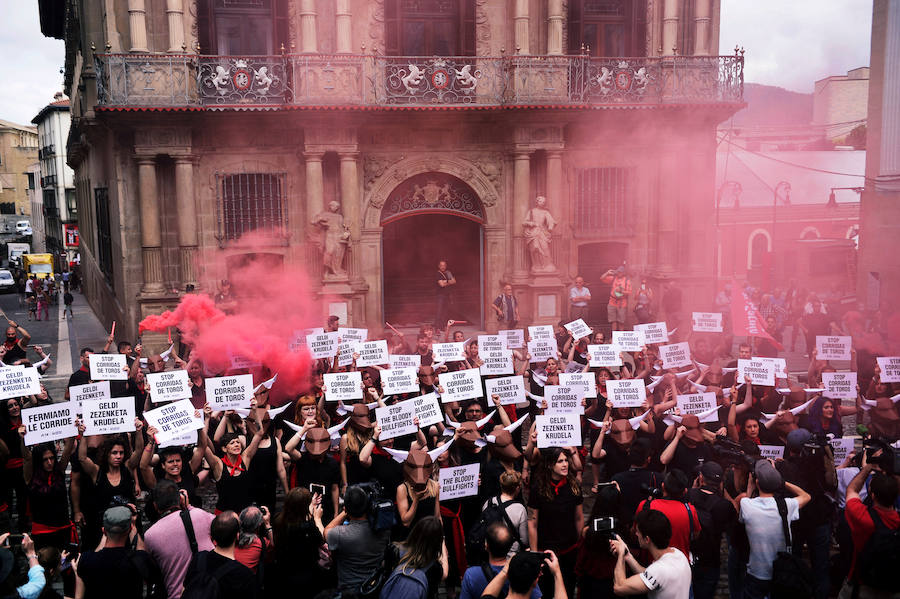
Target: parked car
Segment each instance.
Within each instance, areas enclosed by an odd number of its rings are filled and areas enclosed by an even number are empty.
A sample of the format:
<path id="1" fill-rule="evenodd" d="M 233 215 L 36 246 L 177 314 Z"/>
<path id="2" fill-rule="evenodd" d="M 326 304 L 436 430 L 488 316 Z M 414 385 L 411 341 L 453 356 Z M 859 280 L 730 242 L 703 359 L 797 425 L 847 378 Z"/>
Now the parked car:
<path id="1" fill-rule="evenodd" d="M 6 293 L 4 292 L 14 291 L 16 287 L 16 283 L 14 278 L 10 271 L 6 269 L 0 269 L 0 292 Z"/>
<path id="2" fill-rule="evenodd" d="M 24 235 L 31 234 L 32 228 L 30 222 L 26 220 L 20 220 L 22 221 L 17 221 L 16 226 L 16 233 Z"/>

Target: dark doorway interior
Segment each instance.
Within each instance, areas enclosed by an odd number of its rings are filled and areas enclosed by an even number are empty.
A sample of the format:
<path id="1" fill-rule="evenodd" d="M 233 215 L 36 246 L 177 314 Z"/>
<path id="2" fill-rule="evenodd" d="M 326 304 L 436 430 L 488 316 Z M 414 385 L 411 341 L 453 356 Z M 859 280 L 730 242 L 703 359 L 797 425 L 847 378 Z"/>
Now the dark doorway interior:
<path id="1" fill-rule="evenodd" d="M 440 214 L 414 214 L 385 224 L 383 230 L 383 256 L 384 308 L 385 320 L 394 325 L 417 326 L 424 322 L 433 322 L 435 315 L 435 294 L 438 262 L 445 259 L 457 282 L 449 318 L 467 321 L 481 329 L 483 316 L 483 283 L 482 228 L 479 223 L 462 217 Z"/>
<path id="2" fill-rule="evenodd" d="M 610 285 L 601 282 L 601 277 L 607 270 L 622 265 L 626 258 L 628 245 L 624 243 L 612 242 L 603 242 L 580 245 L 578 251 L 579 274 L 585 279 L 585 286 L 590 289 L 592 298 L 589 304 L 589 326 L 597 325 L 605 332 L 608 340 L 610 333 L 610 328 L 606 308 L 608 304 L 610 292 Z"/>

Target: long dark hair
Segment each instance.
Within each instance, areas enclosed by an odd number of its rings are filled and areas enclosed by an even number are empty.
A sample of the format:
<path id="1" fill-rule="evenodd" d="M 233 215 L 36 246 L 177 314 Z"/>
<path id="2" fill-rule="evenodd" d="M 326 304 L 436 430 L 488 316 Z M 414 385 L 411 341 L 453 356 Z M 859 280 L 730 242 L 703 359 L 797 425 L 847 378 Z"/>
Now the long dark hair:
<path id="1" fill-rule="evenodd" d="M 545 448 L 540 450 L 540 456 L 536 463 L 535 482 L 537 489 L 541 496 L 549 501 L 553 501 L 556 495 L 553 491 L 552 476 L 553 469 L 561 454 L 565 454 L 568 460 L 569 454 L 565 449 L 560 447 Z M 570 463 L 567 481 L 572 493 L 576 495 L 580 494 L 581 490 Z"/>
<path id="2" fill-rule="evenodd" d="M 32 484 L 41 487 L 48 487 L 56 482 L 62 481 L 64 485 L 64 474 L 59 467 L 59 462 L 57 450 L 55 443 L 51 442 L 46 442 L 33 447 L 31 456 L 32 462 Z M 43 466 L 43 455 L 47 450 L 52 453 L 54 460 L 53 470 L 49 473 L 45 472 Z"/>
<path id="3" fill-rule="evenodd" d="M 439 558 L 442 549 L 443 535 L 443 522 L 435 516 L 428 516 L 423 518 L 414 525 L 407 538 L 402 544 L 407 549 L 406 553 L 401 559 L 398 565 L 404 573 L 418 569 L 425 569 Z"/>
<path id="4" fill-rule="evenodd" d="M 308 489 L 301 487 L 295 487 L 285 495 L 283 508 L 275 518 L 275 529 L 284 530 L 293 526 L 298 526 L 309 520 L 310 516 L 309 511 L 310 504 L 312 500 L 312 495 Z"/>
<path id="5" fill-rule="evenodd" d="M 595 518 L 612 517 L 616 519 L 616 532 L 625 539 L 624 530 L 620 530 L 622 521 L 621 517 L 623 509 L 621 493 L 615 485 L 609 484 L 600 487 L 595 499 L 587 524 L 588 529 L 585 535 L 585 548 L 594 551 L 609 551 L 609 537 L 594 531 L 593 522 Z"/>

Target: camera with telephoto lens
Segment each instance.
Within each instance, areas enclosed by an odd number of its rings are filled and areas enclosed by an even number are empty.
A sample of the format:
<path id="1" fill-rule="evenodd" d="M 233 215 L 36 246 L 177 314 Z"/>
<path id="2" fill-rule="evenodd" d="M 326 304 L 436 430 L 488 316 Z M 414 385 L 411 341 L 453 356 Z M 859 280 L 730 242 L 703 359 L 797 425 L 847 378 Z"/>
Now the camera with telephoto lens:
<path id="1" fill-rule="evenodd" d="M 865 454 L 866 462 L 877 466 L 885 473 L 891 475 L 900 474 L 900 450 L 892 446 L 890 441 L 882 438 L 868 437 L 863 439 L 863 447 Z M 881 455 L 877 456 L 873 455 L 881 450 Z"/>
<path id="2" fill-rule="evenodd" d="M 640 487 L 642 494 L 652 499 L 659 499 L 663 497 L 663 492 L 661 488 L 657 487 L 653 487 L 646 483 L 642 483 Z"/>
<path id="3" fill-rule="evenodd" d="M 736 466 L 740 466 L 748 470 L 752 471 L 756 462 L 756 458 L 745 453 L 739 444 L 723 435 L 717 435 L 715 442 L 711 445 L 714 460 L 724 467 L 729 465 Z"/>
<path id="4" fill-rule="evenodd" d="M 802 447 L 800 453 L 800 457 L 816 457 L 822 455 L 829 444 L 827 435 L 821 433 L 814 433 Z"/>
<path id="5" fill-rule="evenodd" d="M 394 502 L 384 496 L 382 486 L 376 481 L 370 481 L 355 485 L 365 493 L 368 499 L 367 506 L 367 519 L 373 531 L 378 532 L 391 529 L 396 523 Z"/>

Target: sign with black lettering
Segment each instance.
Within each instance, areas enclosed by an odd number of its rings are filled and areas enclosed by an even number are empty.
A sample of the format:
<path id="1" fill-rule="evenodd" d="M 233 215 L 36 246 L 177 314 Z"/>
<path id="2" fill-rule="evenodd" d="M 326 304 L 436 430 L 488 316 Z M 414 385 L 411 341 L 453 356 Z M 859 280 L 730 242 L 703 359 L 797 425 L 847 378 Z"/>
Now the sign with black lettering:
<path id="1" fill-rule="evenodd" d="M 289 341 L 289 349 L 291 352 L 295 352 L 299 351 L 307 346 L 306 339 L 307 335 L 320 334 L 324 334 L 324 328 L 320 327 L 316 328 L 313 328 L 294 331 Z"/>
<path id="2" fill-rule="evenodd" d="M 325 389 L 325 397 L 326 401 L 344 401 L 361 400 L 363 396 L 361 372 L 357 371 L 337 373 L 326 373 L 322 376 Z"/>
<path id="3" fill-rule="evenodd" d="M 441 500 L 448 500 L 477 495 L 478 491 L 478 482 L 480 471 L 480 463 L 476 463 L 469 465 L 445 468 L 439 469 L 439 489 Z"/>
<path id="4" fill-rule="evenodd" d="M 353 341 L 361 343 L 366 342 L 368 335 L 368 329 L 364 328 L 359 328 L 339 327 L 337 332 L 342 342 Z"/>
<path id="5" fill-rule="evenodd" d="M 736 381 L 739 385 L 744 382 L 745 376 L 749 376 L 752 384 L 767 386 L 775 386 L 775 364 L 770 361 L 754 358 L 752 359 L 739 359 Z"/>
<path id="6" fill-rule="evenodd" d="M 256 359 L 252 358 L 228 348 L 226 351 L 231 365 L 231 370 L 249 370 L 260 367 L 261 363 Z"/>
<path id="7" fill-rule="evenodd" d="M 111 398 L 110 387 L 109 381 L 101 381 L 99 382 L 69 387 L 69 393 L 70 399 L 74 404 L 78 406 L 77 413 L 82 414 L 81 407 L 84 400 L 102 400 Z"/>
<path id="8" fill-rule="evenodd" d="M 676 396 L 677 407 L 682 415 L 698 415 L 709 411 L 716 407 L 717 403 L 715 392 L 705 392 L 703 393 L 695 393 L 680 395 Z M 713 412 L 700 420 L 701 423 L 718 422 L 718 412 Z"/>
<path id="9" fill-rule="evenodd" d="M 596 367 L 617 367 L 622 366 L 622 361 L 619 347 L 612 344 L 605 344 L 593 345 L 588 345 L 589 361 L 589 366 L 593 368 Z"/>
<path id="10" fill-rule="evenodd" d="M 659 346 L 660 354 L 663 364 L 663 368 L 667 369 L 683 367 L 692 365 L 690 347 L 688 342 L 683 342 L 672 344 Z"/>
<path id="11" fill-rule="evenodd" d="M 842 437 L 829 440 L 833 450 L 834 465 L 838 466 L 846 459 L 847 455 L 854 450 L 855 439 L 851 437 Z"/>
<path id="12" fill-rule="evenodd" d="M 692 312 L 692 324 L 694 332 L 706 332 L 719 333 L 723 332 L 723 323 L 722 314 L 715 312 L 711 313 L 707 312 Z"/>
<path id="13" fill-rule="evenodd" d="M 784 446 L 772 445 L 759 445 L 760 455 L 761 459 L 779 459 L 784 457 Z"/>
<path id="14" fill-rule="evenodd" d="M 608 380 L 606 386 L 610 401 L 615 408 L 626 408 L 641 407 L 646 399 L 646 389 L 644 380 L 640 379 L 623 379 L 621 380 Z"/>
<path id="15" fill-rule="evenodd" d="M 597 394 L 594 373 L 590 372 L 565 372 L 559 374 L 560 385 L 577 387 L 581 388 L 582 397 L 589 398 L 596 398 Z"/>
<path id="16" fill-rule="evenodd" d="M 353 362 L 354 354 L 358 352 L 359 346 L 359 342 L 352 340 L 350 341 L 341 341 L 338 345 L 338 366 L 343 367 L 350 366 Z"/>
<path id="17" fill-rule="evenodd" d="M 421 365 L 421 356 L 418 354 L 406 354 L 402 355 L 390 355 L 389 358 L 390 359 L 389 363 L 391 369 L 407 367 L 412 367 L 419 368 Z"/>
<path id="18" fill-rule="evenodd" d="M 389 363 L 389 355 L 386 340 L 383 339 L 361 343 L 358 350 L 359 356 L 357 359 L 357 367 L 373 366 L 380 365 L 385 365 Z"/>
<path id="19" fill-rule="evenodd" d="M 564 325 L 564 327 L 572 336 L 576 340 L 586 337 L 589 337 L 593 332 L 591 328 L 585 323 L 583 319 L 579 318 Z"/>
<path id="20" fill-rule="evenodd" d="M 507 405 L 520 403 L 525 401 L 524 378 L 520 375 L 484 379 L 487 398 L 491 398 L 494 394 L 499 395 L 501 405 Z"/>
<path id="21" fill-rule="evenodd" d="M 451 372 L 439 373 L 439 384 L 443 387 L 445 392 L 441 396 L 442 402 L 462 401 L 468 399 L 473 399 L 483 397 L 483 390 L 482 388 L 479 369 L 475 368 Z"/>
<path id="22" fill-rule="evenodd" d="M 515 329 L 511 330 L 500 330 L 498 333 L 504 341 L 506 349 L 519 349 L 525 347 L 524 336 L 524 330 L 520 329 Z"/>
<path id="23" fill-rule="evenodd" d="M 555 339 L 540 338 L 531 340 L 527 344 L 527 351 L 531 356 L 530 363 L 543 362 L 551 358 L 557 358 L 557 344 Z"/>
<path id="24" fill-rule="evenodd" d="M 532 340 L 541 339 L 546 339 L 555 341 L 555 336 L 553 326 L 549 325 L 538 325 L 536 326 L 529 326 L 528 329 L 529 338 Z"/>
<path id="25" fill-rule="evenodd" d="M 851 355 L 852 337 L 848 336 L 816 336 L 816 344 L 817 354 L 816 359 L 821 360 L 851 360 Z"/>
<path id="26" fill-rule="evenodd" d="M 478 335 L 478 342 L 479 354 L 483 354 L 490 351 L 503 351 L 508 349 L 505 345 L 503 338 L 499 335 Z"/>
<path id="27" fill-rule="evenodd" d="M 876 358 L 878 366 L 881 370 L 880 381 L 885 383 L 892 382 L 900 382 L 900 357 L 893 356 L 889 357 L 878 357 Z"/>
<path id="28" fill-rule="evenodd" d="M 547 414 L 536 416 L 537 448 L 553 447 L 578 447 L 582 446 L 580 414 Z"/>
<path id="29" fill-rule="evenodd" d="M 463 342 L 452 342 L 450 343 L 433 343 L 432 350 L 433 360 L 436 362 L 448 362 L 461 361 L 466 359 Z"/>
<path id="30" fill-rule="evenodd" d="M 160 444 L 173 438 L 203 427 L 203 416 L 194 407 L 189 400 L 181 400 L 145 412 L 144 417 L 150 427 L 157 428 L 156 441 Z M 207 379 L 207 386 L 210 379 Z"/>
<path id="31" fill-rule="evenodd" d="M 85 400 L 82 407 L 83 420 L 85 427 L 84 436 L 90 436 L 131 432 L 135 431 L 135 397 L 121 397 L 116 398 L 93 400 Z"/>
<path id="32" fill-rule="evenodd" d="M 612 344 L 618 347 L 619 351 L 638 352 L 642 350 L 646 343 L 643 332 L 641 331 L 612 331 Z"/>
<path id="33" fill-rule="evenodd" d="M 584 414 L 584 407 L 582 404 L 583 395 L 581 394 L 582 388 L 569 386 L 555 385 L 546 385 L 544 388 L 544 399 L 547 403 L 546 414 L 556 413 L 579 414 Z"/>
<path id="34" fill-rule="evenodd" d="M 417 368 L 411 367 L 381 370 L 381 379 L 382 389 L 385 395 L 394 395 L 418 392 L 419 388 L 418 381 Z"/>
<path id="35" fill-rule="evenodd" d="M 380 439 L 384 440 L 409 434 L 414 434 L 418 430 L 413 421 L 415 417 L 415 411 L 413 401 L 403 401 L 389 406 L 376 408 L 376 419 L 381 427 L 381 432 Z"/>
<path id="36" fill-rule="evenodd" d="M 123 354 L 100 354 L 94 353 L 89 356 L 89 360 L 90 376 L 92 380 L 127 380 L 128 376 L 128 369 L 126 361 L 126 356 Z"/>
<path id="37" fill-rule="evenodd" d="M 39 376 L 35 367 L 27 367 L 17 366 L 15 367 L 7 367 L 0 369 L 0 399 L 7 399 L 22 396 L 40 394 L 40 389 Z"/>
<path id="38" fill-rule="evenodd" d="M 306 339 L 306 343 L 311 355 L 315 359 L 325 359 L 332 358 L 337 354 L 338 338 L 338 332 L 330 332 L 326 333 L 320 333 L 307 335 Z"/>
<path id="39" fill-rule="evenodd" d="M 74 423 L 75 417 L 75 405 L 73 401 L 62 403 L 30 408 L 21 409 L 21 420 L 26 429 L 24 441 L 26 446 L 31 446 L 46 442 L 59 440 L 77 436 L 78 431 Z"/>
<path id="40" fill-rule="evenodd" d="M 437 397 L 435 393 L 429 393 L 406 401 L 412 402 L 414 406 L 414 411 L 419 420 L 419 427 L 424 428 L 438 423 L 443 422 L 443 413 L 438 402 Z"/>
<path id="41" fill-rule="evenodd" d="M 822 378 L 823 386 L 825 387 L 824 396 L 833 399 L 856 399 L 857 395 L 857 372 L 822 372 Z"/>
<path id="42" fill-rule="evenodd" d="M 480 371 L 482 375 L 509 375 L 513 373 L 513 360 L 512 351 L 504 349 L 488 351 L 481 350 L 479 346 L 479 355 L 484 362 L 480 367 Z"/>
<path id="43" fill-rule="evenodd" d="M 249 409 L 254 387 L 252 374 L 239 375 L 211 378 L 205 379 L 206 399 L 212 409 L 216 411 L 239 409 Z"/>
<path id="44" fill-rule="evenodd" d="M 183 370 L 175 370 L 156 373 L 148 373 L 146 376 L 146 381 L 148 385 L 152 402 L 156 403 L 172 401 L 176 401 L 182 399 L 190 399 L 192 394 L 187 371 Z"/>
<path id="45" fill-rule="evenodd" d="M 655 322 L 653 323 L 637 324 L 632 328 L 636 331 L 641 331 L 644 335 L 646 345 L 647 344 L 653 344 L 668 343 L 668 335 L 667 324 L 664 322 Z"/>

